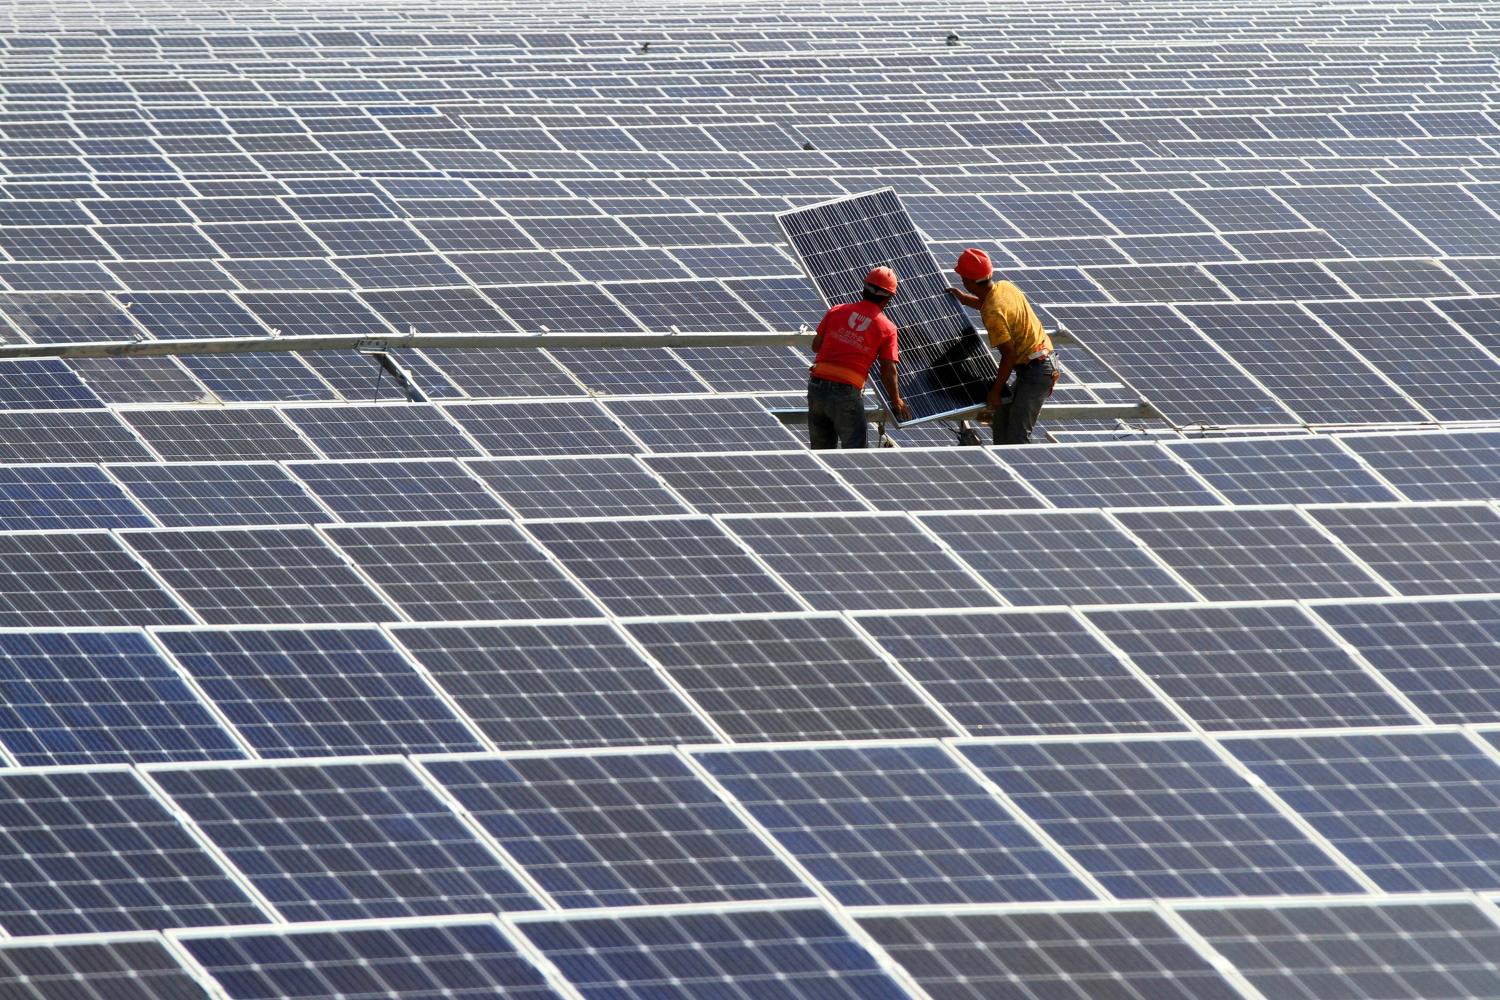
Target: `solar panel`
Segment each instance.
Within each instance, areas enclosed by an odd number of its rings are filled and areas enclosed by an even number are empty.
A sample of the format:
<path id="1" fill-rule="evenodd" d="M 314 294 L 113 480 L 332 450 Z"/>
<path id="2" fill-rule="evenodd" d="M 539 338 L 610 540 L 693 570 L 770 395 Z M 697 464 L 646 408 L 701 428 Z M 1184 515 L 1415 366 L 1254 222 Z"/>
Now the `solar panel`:
<path id="1" fill-rule="evenodd" d="M 1303 599 L 1325 597 L 1385 596 L 1388 592 L 1384 584 L 1317 529 L 1296 509 L 1270 507 L 1160 511 L 1119 511 L 1114 517 L 1208 600 Z"/>
<path id="2" fill-rule="evenodd" d="M 1035 736 L 1099 733 L 1168 732 L 1186 728 L 1176 714 L 1078 620 L 1063 612 L 930 612 L 914 614 L 860 615 L 857 625 L 872 637 L 971 735 Z"/>
<path id="3" fill-rule="evenodd" d="M 529 523 L 527 529 L 615 615 L 635 615 L 748 613 L 803 610 L 801 605 L 778 582 L 763 571 L 729 536 L 706 518 L 544 521 Z"/>
<path id="4" fill-rule="evenodd" d="M 183 769 L 160 767 L 151 776 L 181 809 L 284 917 L 293 921 L 478 913 L 539 908 L 539 904 L 503 863 L 404 762 L 388 761 Z"/>
<path id="5" fill-rule="evenodd" d="M 8 359 L 0 367 L 0 409 L 65 409 L 98 407 L 102 405 L 102 399 L 61 361 L 54 359 Z"/>
<path id="6" fill-rule="evenodd" d="M 932 1000 L 981 1000 L 1001 996 L 1035 1000 L 1051 997 L 1103 998 L 1109 996 L 1155 997 L 1179 1000 L 1235 1000 L 1241 995 L 1211 962 L 1189 944 L 1158 914 L 1148 910 L 1115 909 L 1089 912 L 975 912 L 861 917 L 858 924 L 913 977 Z"/>
<path id="7" fill-rule="evenodd" d="M 1147 603 L 1193 599 L 1193 595 L 1163 565 L 1099 511 L 1057 511 L 992 514 L 923 514 L 918 519 L 1007 600 L 1017 605 Z M 1020 558 L 1015 551 L 1016 539 L 1026 539 Z"/>
<path id="8" fill-rule="evenodd" d="M 673 743 L 685 740 L 713 741 L 714 733 L 670 685 L 668 679 L 607 623 L 517 623 L 491 626 L 398 626 L 392 633 L 489 740 L 505 749 L 532 749 Z"/>
<path id="9" fill-rule="evenodd" d="M 58 532 L 0 534 L 0 627 L 97 627 L 189 623 L 191 618 L 114 537 L 104 532 Z"/>
<path id="10" fill-rule="evenodd" d="M 5 885 L 0 890 L 0 924 L 13 936 L 147 930 L 175 927 L 263 923 L 267 917 L 134 773 L 122 767 L 97 770 L 38 770 L 0 775 L 0 832 L 7 843 Z"/>
<path id="11" fill-rule="evenodd" d="M 399 521 L 507 518 L 508 510 L 456 461 L 402 459 L 389 461 L 294 463 L 287 468 L 344 521 Z"/>
<path id="12" fill-rule="evenodd" d="M 1180 910 L 1181 917 L 1258 990 L 1268 996 L 1327 995 L 1332 991 L 1351 995 L 1388 997 L 1394 1000 L 1459 1000 L 1463 998 L 1500 996 L 1500 930 L 1489 915 L 1470 902 L 1385 901 L 1380 903 L 1298 904 L 1275 907 L 1232 907 Z"/>
<path id="13" fill-rule="evenodd" d="M 992 454 L 1047 500 L 1058 507 L 1161 506 L 1222 503 L 1221 498 L 1186 467 L 1150 443 L 1119 443 L 1104 445 L 1058 445 L 1040 449 L 1018 446 L 997 448 Z"/>
<path id="14" fill-rule="evenodd" d="M 817 616 L 750 619 L 671 620 L 630 623 L 626 629 L 723 731 L 735 740 L 847 739 L 952 735 L 952 728 L 901 675 L 839 617 Z"/>
<path id="15" fill-rule="evenodd" d="M 630 456 L 602 456 L 596 457 L 519 459 L 470 461 L 465 465 L 523 518 L 576 516 L 591 517 L 687 513 L 687 506 Z"/>
<path id="16" fill-rule="evenodd" d="M 1044 503 L 1007 468 L 997 464 L 985 450 L 904 448 L 857 451 L 840 450 L 821 453 L 819 457 L 875 509 L 891 511 L 1041 508 Z"/>
<path id="17" fill-rule="evenodd" d="M 1495 826 L 1489 819 L 1500 810 L 1500 765 L 1464 735 L 1456 732 L 1361 734 L 1229 740 L 1223 745 L 1384 890 L 1392 892 L 1435 890 L 1488 890 L 1500 883 Z"/>
<path id="18" fill-rule="evenodd" d="M 483 826 L 565 908 L 808 898 L 813 893 L 676 754 L 654 753 L 432 760 L 423 764 Z"/>
<path id="19" fill-rule="evenodd" d="M 202 620 L 210 624 L 274 624 L 384 621 L 396 617 L 392 609 L 364 583 L 346 561 L 307 527 L 130 531 L 123 536 L 131 548 Z M 184 623 L 185 619 L 175 615 L 168 624 Z"/>
<path id="20" fill-rule="evenodd" d="M 156 520 L 166 527 L 309 524 L 332 520 L 330 513 L 309 495 L 280 465 L 267 463 L 176 464 L 113 464 L 107 469 Z"/>
<path id="21" fill-rule="evenodd" d="M 1016 821 L 998 799 L 939 746 L 912 744 L 866 747 L 717 751 L 695 754 L 707 769 L 842 905 L 898 905 L 1036 901 L 1092 898 L 1092 894 L 1062 862 Z"/>
<path id="22" fill-rule="evenodd" d="M 480 404 L 452 404 L 443 408 L 445 413 L 460 425 L 466 434 L 493 456 L 524 455 L 584 454 L 638 451 L 640 446 L 598 403 L 591 401 L 550 401 L 543 403 Z"/>
<path id="23" fill-rule="evenodd" d="M 153 523 L 136 504 L 96 466 L 0 466 L 0 530 L 45 530 L 126 527 L 149 527 Z"/>
<path id="24" fill-rule="evenodd" d="M 1202 439 L 1168 443 L 1164 446 L 1234 504 L 1315 503 L 1371 501 L 1392 501 L 1400 499 L 1392 489 L 1331 438 L 1309 435 L 1300 437 L 1259 437 L 1219 440 Z"/>
<path id="25" fill-rule="evenodd" d="M 606 394 L 701 393 L 705 386 L 684 364 L 669 351 L 648 347 L 603 347 L 597 348 L 553 348 L 548 353 L 591 393 Z"/>
<path id="26" fill-rule="evenodd" d="M 1360 884 L 1211 749 L 1194 739 L 1015 744 L 965 744 L 961 751 L 1110 892 L 1122 898 L 1347 893 L 1360 892 Z"/>
<path id="27" fill-rule="evenodd" d="M 892 266 L 903 284 L 885 312 L 899 329 L 903 359 L 899 376 L 902 396 L 916 421 L 968 410 L 981 403 L 997 373 L 994 358 L 958 305 L 946 292 L 947 283 L 891 188 L 779 214 L 777 218 L 805 270 L 827 305 L 857 300 L 865 274 L 875 265 Z M 876 393 L 885 392 L 876 379 Z"/>
<path id="28" fill-rule="evenodd" d="M 1447 506 L 1389 505 L 1360 507 L 1326 507 L 1309 509 L 1309 515 L 1340 539 L 1357 556 L 1370 565 L 1400 593 L 1410 595 L 1495 592 L 1500 589 L 1500 516 L 1492 507 L 1481 505 Z"/>
<path id="29" fill-rule="evenodd" d="M 1276 196 L 1316 227 L 1327 231 L 1332 237 L 1359 257 L 1435 257 L 1434 247 L 1366 191 L 1357 188 L 1308 187 L 1277 189 Z"/>
<path id="30" fill-rule="evenodd" d="M 797 449 L 801 444 L 784 425 L 754 399 L 700 395 L 696 397 L 616 400 L 607 403 L 604 407 L 652 452 L 667 452 L 716 450 Z"/>
<path id="31" fill-rule="evenodd" d="M 644 456 L 641 461 L 676 493 L 703 514 L 812 511 L 833 512 L 864 509 L 860 499 L 850 491 L 809 452 L 787 452 Z"/>
<path id="32" fill-rule="evenodd" d="M 1490 431 L 1454 431 L 1449 433 L 1360 435 L 1341 436 L 1340 441 L 1399 489 L 1404 497 L 1419 501 L 1479 500 L 1500 496 L 1500 434 Z"/>
<path id="33" fill-rule="evenodd" d="M 36 944 L 0 944 L 0 994 L 12 1000 L 152 1000 L 169 997 L 173 1000 L 210 1000 L 210 996 L 161 941 L 144 938 L 124 938 L 110 941 Z"/>
<path id="34" fill-rule="evenodd" d="M 327 528 L 324 533 L 403 611 L 416 621 L 592 617 L 599 610 L 536 544 L 508 521 L 396 525 L 378 524 Z"/>
<path id="35" fill-rule="evenodd" d="M 152 457 L 115 413 L 103 410 L 64 410 L 8 411 L 0 410 L 0 462 L 15 463 L 130 461 Z"/>
<path id="36" fill-rule="evenodd" d="M 541 973 L 491 920 L 476 917 L 460 921 L 435 921 L 418 925 L 283 930 L 271 933 L 201 934 L 181 937 L 180 946 L 236 1000 L 310 1000 L 357 996 L 364 1000 L 469 1000 L 501 995 L 518 1000 L 558 1000 L 559 996 Z"/>
<path id="37" fill-rule="evenodd" d="M 582 392 L 583 386 L 547 352 L 540 350 L 505 350 L 424 348 L 422 356 L 456 386 L 475 398 L 573 395 Z"/>
<path id="38" fill-rule="evenodd" d="M 163 630 L 155 635 L 247 742 L 264 758 L 398 753 L 456 752 L 482 749 L 482 745 L 426 681 L 380 632 L 372 629 L 309 629 Z M 166 759 L 189 759 L 180 753 Z"/>
<path id="39" fill-rule="evenodd" d="M 281 413 L 329 458 L 406 458 L 410 457 L 471 456 L 479 454 L 472 441 L 436 406 L 407 403 L 325 407 L 287 407 Z"/>
<path id="40" fill-rule="evenodd" d="M 792 1000 L 904 1000 L 906 994 L 875 957 L 826 911 L 810 907 L 706 913 L 652 914 L 612 918 L 529 921 L 515 925 L 586 1000 L 648 1000 L 670 991 L 685 1000 L 755 1000 L 767 996 Z"/>
<path id="41" fill-rule="evenodd" d="M 129 425 L 165 460 L 210 462 L 296 459 L 321 457 L 277 411 L 266 408 L 185 409 L 131 410 L 126 415 Z M 152 457 L 137 446 L 138 453 L 109 459 L 113 461 L 130 461 Z"/>

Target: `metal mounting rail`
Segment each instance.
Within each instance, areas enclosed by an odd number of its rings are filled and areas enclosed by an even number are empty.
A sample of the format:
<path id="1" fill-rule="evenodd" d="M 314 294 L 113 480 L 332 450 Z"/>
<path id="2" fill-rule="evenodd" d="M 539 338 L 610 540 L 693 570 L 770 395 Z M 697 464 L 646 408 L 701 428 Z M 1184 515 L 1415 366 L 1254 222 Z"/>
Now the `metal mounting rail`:
<path id="1" fill-rule="evenodd" d="M 1160 413 L 1149 403 L 1143 400 L 1135 403 L 1118 404 L 1070 403 L 1047 403 L 1043 405 L 1040 418 L 1055 421 L 1107 420 L 1112 419 L 1137 420 L 1158 417 Z M 785 425 L 795 425 L 806 424 L 808 415 L 806 408 L 773 408 L 769 411 Z M 885 409 L 878 407 L 866 407 L 867 422 L 878 423 L 888 418 Z M 943 419 L 947 420 L 972 419 L 985 410 L 977 408 L 970 412 Z"/>
<path id="2" fill-rule="evenodd" d="M 241 353 L 348 350 L 382 352 L 400 348 L 483 348 L 499 350 L 558 348 L 810 346 L 812 333 L 730 332 L 720 333 L 616 334 L 551 332 L 542 334 L 461 334 L 415 333 L 376 338 L 345 336 L 280 336 L 256 338 L 195 338 L 189 339 L 53 343 L 0 343 L 0 360 L 47 358 L 172 356 Z"/>

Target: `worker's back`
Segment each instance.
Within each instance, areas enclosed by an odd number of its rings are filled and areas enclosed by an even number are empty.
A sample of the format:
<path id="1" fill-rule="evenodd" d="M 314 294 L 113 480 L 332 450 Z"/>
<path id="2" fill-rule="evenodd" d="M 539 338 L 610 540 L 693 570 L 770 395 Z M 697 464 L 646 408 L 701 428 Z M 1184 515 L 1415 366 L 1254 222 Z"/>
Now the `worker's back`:
<path id="1" fill-rule="evenodd" d="M 898 360 L 897 328 L 884 314 L 882 305 L 867 300 L 835 306 L 828 310 L 816 329 L 822 339 L 810 373 L 815 377 L 863 388 L 870 368 L 877 357 L 892 361 Z"/>

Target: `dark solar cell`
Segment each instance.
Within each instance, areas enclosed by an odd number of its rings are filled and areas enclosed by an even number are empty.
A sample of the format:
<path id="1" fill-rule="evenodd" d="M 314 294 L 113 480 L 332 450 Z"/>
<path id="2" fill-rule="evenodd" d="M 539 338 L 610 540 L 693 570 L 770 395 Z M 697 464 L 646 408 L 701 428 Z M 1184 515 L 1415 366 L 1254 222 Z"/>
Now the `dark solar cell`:
<path id="1" fill-rule="evenodd" d="M 8 627 L 40 627 L 73 626 L 92 627 L 189 623 L 191 619 L 113 536 L 104 532 L 67 532 L 0 534 L 0 625 Z"/>
<path id="2" fill-rule="evenodd" d="M 447 417 L 443 409 L 428 404 L 392 403 L 329 407 L 288 407 L 280 412 L 330 458 L 381 458 L 474 456 L 479 453 L 470 440 Z"/>
<path id="3" fill-rule="evenodd" d="M 243 295 L 240 300 L 266 327 L 289 336 L 364 336 L 381 337 L 389 335 L 391 329 L 377 315 L 352 295 L 336 292 L 279 292 Z"/>
<path id="4" fill-rule="evenodd" d="M 731 513 L 813 511 L 838 512 L 862 509 L 859 499 L 809 453 L 788 451 L 775 453 L 712 455 L 668 455 L 643 457 L 641 461 L 680 496 L 702 513 Z"/>
<path id="5" fill-rule="evenodd" d="M 593 348 L 552 348 L 548 353 L 591 393 L 615 394 L 702 393 L 705 385 L 671 351 L 656 347 L 631 347 L 614 346 Z"/>
<path id="6" fill-rule="evenodd" d="M 122 295 L 121 300 L 133 318 L 152 335 L 161 339 L 204 338 L 258 338 L 268 336 L 268 331 L 230 295 L 157 293 Z"/>
<path id="7" fill-rule="evenodd" d="M 649 449 L 656 452 L 696 452 L 712 448 L 722 450 L 797 449 L 800 445 L 789 429 L 755 400 L 743 398 L 699 396 L 695 398 L 665 398 L 609 401 L 605 408 L 614 415 Z"/>
<path id="8" fill-rule="evenodd" d="M 1223 501 L 1190 470 L 1150 443 L 1118 443 L 1106 445 L 1058 445 L 1041 449 L 1024 446 L 1001 447 L 991 453 L 1052 504 L 1061 507 L 1157 506 L 1219 504 Z"/>
<path id="9" fill-rule="evenodd" d="M 1500 592 L 1500 515 L 1489 505 L 1424 506 L 1315 507 L 1307 512 L 1405 596 Z"/>
<path id="10" fill-rule="evenodd" d="M 268 408 L 206 409 L 131 410 L 126 412 L 130 426 L 164 459 L 170 461 L 228 461 L 267 459 L 276 460 L 320 457 L 297 431 L 276 411 Z M 149 458 L 142 448 L 137 455 L 121 455 L 117 461 Z"/>
<path id="11" fill-rule="evenodd" d="M 818 457 L 877 509 L 894 511 L 1003 509 L 1036 508 L 1044 505 L 1009 469 L 997 464 L 986 449 L 902 449 L 824 452 Z"/>
<path id="12" fill-rule="evenodd" d="M 96 466 L 0 466 L 0 530 L 43 530 L 128 527 L 151 527 L 152 522 L 134 502 Z"/>
<path id="13" fill-rule="evenodd" d="M 514 328 L 479 291 L 468 288 L 445 288 L 431 290 L 413 289 L 361 293 L 361 298 L 399 332 L 442 333 L 515 333 Z"/>
<path id="14" fill-rule="evenodd" d="M 1331 438 L 1309 435 L 1295 438 L 1276 437 L 1218 441 L 1206 439 L 1169 443 L 1168 448 L 1234 504 L 1312 503 L 1398 500 L 1395 493 Z"/>
<path id="15" fill-rule="evenodd" d="M 444 407 L 444 411 L 490 454 L 498 456 L 626 452 L 640 451 L 640 445 L 595 401 L 554 401 L 545 403 L 489 404 L 455 404 Z"/>
<path id="16" fill-rule="evenodd" d="M 531 333 L 559 332 L 572 333 L 642 333 L 644 329 L 613 300 L 595 286 L 576 285 L 522 285 L 485 289 L 485 293 L 521 331 Z M 500 327 L 486 332 L 500 332 Z"/>
<path id="17" fill-rule="evenodd" d="M 11 1000 L 206 1000 L 212 998 L 160 940 L 135 939 L 99 942 L 0 945 L 0 994 Z"/>
<path id="18" fill-rule="evenodd" d="M 596 457 L 471 461 L 466 465 L 523 518 L 583 516 L 596 517 L 688 513 L 684 503 L 630 456 L 600 456 Z"/>
<path id="19" fill-rule="evenodd" d="M 1398 488 L 1405 497 L 1415 500 L 1482 500 L 1500 496 L 1500 435 L 1490 431 L 1455 431 L 1450 433 L 1365 435 L 1344 435 L 1340 440 Z"/>

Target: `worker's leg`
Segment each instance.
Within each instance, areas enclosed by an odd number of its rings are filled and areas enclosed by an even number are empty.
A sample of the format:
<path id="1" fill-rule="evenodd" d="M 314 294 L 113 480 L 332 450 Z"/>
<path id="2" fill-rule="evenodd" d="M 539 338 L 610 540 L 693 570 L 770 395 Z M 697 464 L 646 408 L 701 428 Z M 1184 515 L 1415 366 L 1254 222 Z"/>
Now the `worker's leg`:
<path id="1" fill-rule="evenodd" d="M 832 387 L 831 383 L 820 381 L 809 381 L 808 396 L 808 422 L 810 445 L 811 449 L 832 449 L 838 446 L 838 431 L 834 420 L 829 410 L 828 390 Z"/>
<path id="2" fill-rule="evenodd" d="M 835 393 L 832 416 L 837 429 L 840 447 L 847 449 L 864 449 L 867 445 L 867 434 L 868 428 L 862 391 L 853 385 L 834 385 Z"/>
<path id="3" fill-rule="evenodd" d="M 1052 387 L 1052 365 L 1050 360 L 1042 360 L 1018 368 L 1013 392 L 1009 400 L 996 411 L 993 427 L 994 444 L 1021 444 L 1030 443 L 1032 432 L 1043 404 L 1048 397 Z"/>

